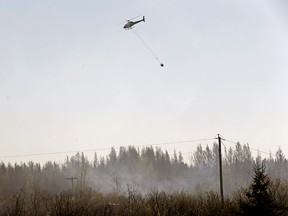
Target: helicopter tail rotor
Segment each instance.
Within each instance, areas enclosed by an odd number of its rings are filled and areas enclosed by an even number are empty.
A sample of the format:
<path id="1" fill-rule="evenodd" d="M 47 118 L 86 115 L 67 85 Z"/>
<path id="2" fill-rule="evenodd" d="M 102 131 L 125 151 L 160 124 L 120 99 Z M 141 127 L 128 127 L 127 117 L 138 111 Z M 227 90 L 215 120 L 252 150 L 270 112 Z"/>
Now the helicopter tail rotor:
<path id="1" fill-rule="evenodd" d="M 144 23 L 145 21 L 145 17 L 144 15 L 142 20 L 143 20 Z"/>

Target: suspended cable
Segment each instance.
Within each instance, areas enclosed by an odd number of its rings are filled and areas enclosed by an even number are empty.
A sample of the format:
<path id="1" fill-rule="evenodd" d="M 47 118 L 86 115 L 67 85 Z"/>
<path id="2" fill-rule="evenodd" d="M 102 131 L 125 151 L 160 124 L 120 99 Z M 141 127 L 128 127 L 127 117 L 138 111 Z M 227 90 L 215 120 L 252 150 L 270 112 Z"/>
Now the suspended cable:
<path id="1" fill-rule="evenodd" d="M 132 30 L 135 34 L 142 42 L 151 53 L 156 59 L 160 64 L 161 67 L 164 67 L 164 65 L 159 59 L 153 51 L 143 39 L 137 32 L 136 34 L 136 32 L 132 27 Z"/>
<path id="2" fill-rule="evenodd" d="M 267 155 L 271 155 L 275 156 L 275 154 L 270 153 L 263 151 L 260 150 L 252 147 L 249 145 L 248 144 L 249 148 L 250 149 L 256 151 L 260 153 L 267 154 Z M 223 139 L 224 141 L 229 142 L 235 144 L 239 143 L 240 142 L 230 141 L 232 140 Z"/>
<path id="3" fill-rule="evenodd" d="M 243 170 L 246 171 L 249 176 L 252 177 L 250 170 L 249 170 L 245 167 L 244 167 L 242 163 L 238 163 L 237 165 L 241 167 L 242 167 Z M 226 145 L 222 142 L 223 146 L 224 144 L 225 149 L 227 149 Z"/>
<path id="4" fill-rule="evenodd" d="M 57 152 L 39 153 L 26 154 L 12 155 L 1 155 L 0 158 L 20 157 L 38 156 L 47 155 L 68 154 L 80 152 L 89 152 L 106 151 L 111 149 L 112 147 L 109 148 L 90 149 L 82 150 L 69 151 Z M 168 142 L 160 143 L 156 143 L 133 146 L 136 147 L 140 147 L 157 146 L 168 145 L 186 143 L 196 142 L 212 140 L 212 138 L 208 138 L 206 139 L 199 139 L 182 141 Z M 125 147 L 125 146 L 119 146 L 117 147 L 113 147 L 115 149 L 120 149 L 121 147 Z M 130 146 L 126 146 L 127 147 L 125 148 L 129 147 Z"/>

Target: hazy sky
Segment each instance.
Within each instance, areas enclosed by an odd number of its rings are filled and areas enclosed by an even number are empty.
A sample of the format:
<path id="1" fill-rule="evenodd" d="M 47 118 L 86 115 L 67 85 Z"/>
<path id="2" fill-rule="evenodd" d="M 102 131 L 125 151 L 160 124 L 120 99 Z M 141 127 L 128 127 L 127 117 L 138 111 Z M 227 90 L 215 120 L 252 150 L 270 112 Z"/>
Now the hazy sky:
<path id="1" fill-rule="evenodd" d="M 108 0 L 104 1 L 90 0 L 0 0 L 0 160 L 7 162 L 32 160 L 39 161 L 64 159 L 65 155 L 44 155 L 25 157 L 5 157 L 17 155 L 109 148 L 113 146 L 140 145 L 187 140 L 213 138 L 219 133 L 226 139 L 248 143 L 251 147 L 262 151 L 275 153 L 280 145 L 288 158 L 288 6 L 287 0 L 243 0 L 239 1 L 219 0 L 145 0 Z M 140 22 L 134 29 L 144 40 L 166 67 L 161 68 L 157 60 L 132 30 L 127 31 L 122 28 L 126 20 L 137 15 L 146 15 L 146 23 Z M 193 152 L 198 142 L 171 145 L 168 147 L 184 152 Z M 212 145 L 213 140 L 200 143 Z M 235 146 L 231 143 L 225 143 L 226 147 Z M 163 150 L 169 146 L 161 146 Z"/>

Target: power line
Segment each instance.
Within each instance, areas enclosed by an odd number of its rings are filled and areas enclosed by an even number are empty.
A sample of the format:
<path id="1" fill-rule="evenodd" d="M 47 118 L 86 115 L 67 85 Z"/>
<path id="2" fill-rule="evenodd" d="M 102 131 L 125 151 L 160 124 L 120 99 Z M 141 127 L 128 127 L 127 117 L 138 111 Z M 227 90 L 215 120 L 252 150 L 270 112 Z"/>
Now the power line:
<path id="1" fill-rule="evenodd" d="M 273 154 L 263 151 L 260 150 L 252 147 L 249 145 L 249 149 L 256 151 L 260 153 L 263 153 L 264 154 L 276 156 L 277 155 Z M 230 141 L 232 140 L 222 139 L 225 141 L 235 144 L 239 143 L 240 142 Z"/>
<path id="2" fill-rule="evenodd" d="M 51 152 L 35 153 L 25 154 L 5 155 L 0 155 L 0 158 L 5 158 L 22 157 L 41 156 L 47 155 L 51 155 L 70 154 L 80 152 L 93 152 L 106 151 L 111 150 L 112 147 L 116 149 L 121 149 L 119 148 L 124 147 L 126 148 L 132 145 L 127 145 L 129 146 L 121 146 L 115 147 L 111 146 L 111 147 L 103 148 L 75 150 L 69 151 L 61 151 Z M 215 138 L 211 138 L 197 139 L 180 141 L 168 142 L 158 143 L 146 144 L 134 146 L 134 147 L 138 148 L 139 147 L 158 146 L 170 145 L 177 144 L 189 143 L 196 142 L 209 141 L 213 140 L 218 139 L 217 137 Z M 275 154 L 268 153 L 252 147 L 249 145 L 250 149 L 264 154 L 276 156 Z M 223 142 L 224 141 L 235 144 L 240 143 L 228 139 L 222 138 L 224 137 L 220 135 L 220 136 Z M 195 152 L 185 152 L 181 154 L 192 154 Z"/>
<path id="3" fill-rule="evenodd" d="M 82 152 L 94 152 L 111 150 L 111 148 L 118 149 L 122 148 L 120 147 L 124 147 L 126 148 L 132 145 L 127 145 L 129 146 L 122 146 L 106 148 L 93 149 L 75 150 L 71 151 L 55 152 L 37 153 L 26 154 L 10 155 L 1 155 L 0 158 L 4 158 L 21 157 L 39 156 L 48 155 L 69 154 L 73 153 Z M 213 139 L 211 138 L 208 138 L 204 139 L 198 139 L 182 141 L 167 142 L 159 143 L 146 144 L 134 146 L 134 147 L 138 148 L 139 147 L 158 146 L 168 145 L 177 144 L 190 143 L 195 142 L 208 141 Z"/>
<path id="4" fill-rule="evenodd" d="M 238 163 L 240 164 L 236 164 L 238 165 L 245 171 L 247 172 L 250 177 L 252 177 L 252 176 L 249 170 L 246 169 L 242 164 L 243 163 Z M 223 142 L 222 144 L 224 145 L 225 149 L 227 149 L 227 148 Z M 235 176 L 236 176 L 236 175 L 235 174 Z"/>

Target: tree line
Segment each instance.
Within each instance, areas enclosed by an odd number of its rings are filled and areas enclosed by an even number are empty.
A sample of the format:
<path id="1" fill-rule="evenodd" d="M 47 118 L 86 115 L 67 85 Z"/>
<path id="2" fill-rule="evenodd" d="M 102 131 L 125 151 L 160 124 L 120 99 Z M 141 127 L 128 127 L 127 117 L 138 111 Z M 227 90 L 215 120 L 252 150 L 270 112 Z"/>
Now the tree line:
<path id="1" fill-rule="evenodd" d="M 137 184 L 128 184 L 126 190 L 120 192 L 116 190 L 107 193 L 103 193 L 88 187 L 84 189 L 77 188 L 74 190 L 65 190 L 59 193 L 50 193 L 41 189 L 33 192 L 29 192 L 23 189 L 18 192 L 0 200 L 0 215 L 20 215 L 33 215 L 37 216 L 44 215 L 54 216 L 65 215 L 87 215 L 108 216 L 112 215 L 117 216 L 132 216 L 136 215 L 169 216 L 196 215 L 200 216 L 229 215 L 236 216 L 241 215 L 245 216 L 254 215 L 277 216 L 288 215 L 288 206 L 287 202 L 288 196 L 288 183 L 282 183 L 279 179 L 275 180 L 271 179 L 266 172 L 266 167 L 263 162 L 256 161 L 253 165 L 253 178 L 248 187 L 242 188 L 238 192 L 224 198 L 220 198 L 219 194 L 211 191 L 199 194 L 190 193 L 186 191 L 170 192 L 152 190 L 144 195 L 139 190 Z"/>
<path id="2" fill-rule="evenodd" d="M 214 142 L 213 147 L 198 145 L 196 151 L 191 155 L 190 163 L 184 162 L 182 153 L 174 151 L 172 155 L 158 147 L 150 147 L 137 148 L 133 146 L 119 148 L 117 153 L 116 148 L 111 148 L 110 153 L 105 157 L 99 156 L 95 152 L 93 160 L 88 160 L 87 156 L 80 152 L 70 157 L 66 157 L 62 164 L 50 161 L 42 165 L 31 161 L 27 163 L 13 164 L 0 162 L 0 207 L 6 215 L 18 215 L 14 212 L 31 212 L 50 212 L 73 211 L 79 210 L 81 206 L 86 211 L 96 212 L 95 205 L 101 209 L 101 215 L 107 215 L 112 212 L 116 215 L 121 215 L 118 205 L 127 206 L 130 212 L 143 211 L 143 215 L 150 213 L 156 215 L 158 211 L 163 215 L 178 215 L 171 209 L 166 212 L 171 203 L 179 205 L 179 209 L 185 205 L 189 205 L 190 212 L 194 209 L 197 215 L 210 215 L 206 212 L 202 214 L 204 206 L 209 204 L 214 211 L 225 212 L 218 202 L 222 203 L 219 194 L 219 165 L 218 144 Z M 223 151 L 223 178 L 225 198 L 225 204 L 239 213 L 241 209 L 249 208 L 243 204 L 245 200 L 254 196 L 251 189 L 251 182 L 255 181 L 255 164 L 262 164 L 265 168 L 265 172 L 271 180 L 271 184 L 267 184 L 265 191 L 270 190 L 269 194 L 273 197 L 273 201 L 287 200 L 288 196 L 287 183 L 287 161 L 280 146 L 275 155 L 270 154 L 268 158 L 263 158 L 259 155 L 253 159 L 249 145 L 236 143 L 234 148 L 231 147 Z M 281 209 L 285 209 L 286 205 L 282 203 Z M 248 188 L 244 194 L 243 188 Z M 88 206 L 93 203 L 93 207 Z M 34 215 L 43 215 L 39 213 Z M 72 183 L 71 176 L 74 180 Z"/>
<path id="3" fill-rule="evenodd" d="M 66 178 L 74 177 L 75 179 L 73 187 L 81 189 L 89 187 L 93 188 L 105 193 L 114 190 L 120 192 L 125 189 L 128 184 L 135 183 L 139 186 L 139 190 L 144 193 L 154 190 L 167 191 L 171 192 L 181 190 L 198 193 L 209 191 L 219 191 L 219 165 L 218 144 L 214 143 L 212 147 L 208 146 L 204 147 L 200 144 L 190 158 L 190 163 L 184 162 L 182 153 L 174 151 L 172 155 L 158 147 L 147 146 L 140 149 L 133 146 L 125 147 L 120 147 L 117 152 L 115 148 L 111 148 L 110 153 L 105 157 L 99 157 L 95 152 L 93 160 L 89 160 L 84 154 L 79 152 L 70 157 L 66 157 L 63 163 L 58 163 L 49 161 L 42 165 L 31 161 L 27 163 L 13 164 L 0 162 L 0 196 L 4 197 L 7 195 L 15 193 L 24 188 L 29 191 L 34 191 L 40 189 L 54 193 L 58 193 L 72 188 L 72 182 Z M 260 161 L 264 163 L 267 168 L 267 174 L 273 178 L 286 181 L 288 177 L 288 170 L 287 161 L 283 152 L 280 147 L 273 158 L 272 154 L 267 158 L 263 158 L 259 155 L 253 159 L 249 144 L 244 144 L 236 143 L 234 148 L 225 149 L 222 154 L 224 193 L 228 195 L 236 191 L 240 188 L 248 185 L 252 178 L 253 168 L 254 161 Z"/>

